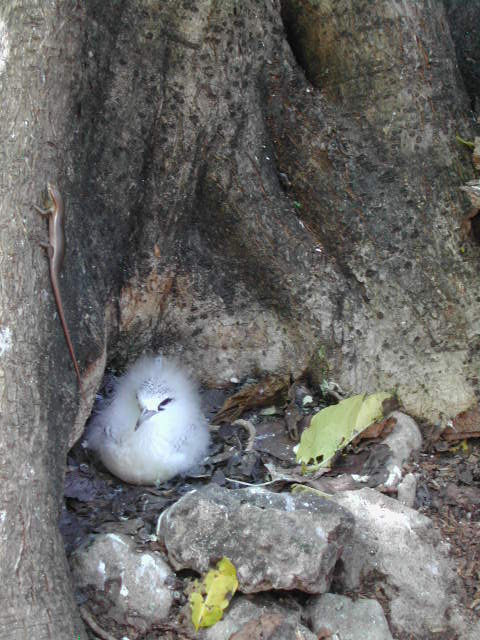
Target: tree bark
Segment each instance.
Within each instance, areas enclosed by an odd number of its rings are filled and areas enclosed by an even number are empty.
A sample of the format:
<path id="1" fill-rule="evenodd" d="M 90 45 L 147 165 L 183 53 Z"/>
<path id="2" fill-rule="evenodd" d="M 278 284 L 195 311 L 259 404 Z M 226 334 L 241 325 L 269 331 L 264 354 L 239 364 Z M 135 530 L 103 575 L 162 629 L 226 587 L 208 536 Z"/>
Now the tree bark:
<path id="1" fill-rule="evenodd" d="M 467 3 L 462 0 L 444 0 L 447 14 L 447 18 L 455 47 L 458 64 L 467 93 L 470 100 L 472 109 L 476 112 L 477 122 L 480 115 L 480 31 L 478 27 L 480 20 L 480 2 L 476 0 Z"/>
<path id="2" fill-rule="evenodd" d="M 46 223 L 32 210 L 31 203 L 42 205 L 41 196 L 47 178 L 54 180 L 66 169 L 65 141 L 69 115 L 72 77 L 80 41 L 79 24 L 74 15 L 74 3 L 61 4 L 14 0 L 0 7 L 0 80 L 1 108 L 0 131 L 2 151 L 0 185 L 0 244 L 0 467 L 1 471 L 0 498 L 0 554 L 2 607 L 0 613 L 0 638 L 11 640 L 66 638 L 86 638 L 72 594 L 63 544 L 58 528 L 66 455 L 78 401 L 73 372 L 55 308 L 48 273 L 48 264 L 38 242 L 47 240 Z M 75 345 L 80 323 L 75 321 L 75 292 L 68 293 L 66 283 L 80 282 L 78 259 L 70 249 L 67 257 L 66 274 L 78 273 L 61 281 L 67 316 Z"/>
<path id="3" fill-rule="evenodd" d="M 469 155 L 455 140 L 456 132 L 471 132 L 473 121 L 455 62 L 454 51 L 441 3 L 430 2 L 407 4 L 385 1 L 372 3 L 343 1 L 336 3 L 283 1 L 283 13 L 292 46 L 310 79 L 326 99 L 322 111 L 327 122 L 320 137 L 311 136 L 311 123 L 318 105 L 311 101 L 295 116 L 293 145 L 278 145 L 279 165 L 290 175 L 298 199 L 304 202 L 307 222 L 363 301 L 343 321 L 341 377 L 347 387 L 359 389 L 364 385 L 396 386 L 409 411 L 434 420 L 441 414 L 455 413 L 474 399 L 475 376 L 472 358 L 477 363 L 478 325 L 472 313 L 479 303 L 476 270 L 478 247 L 462 240 L 461 221 L 468 209 L 457 189 L 472 173 Z M 281 110 L 272 121 L 282 127 Z"/>
<path id="4" fill-rule="evenodd" d="M 205 384 L 225 384 L 230 377 L 275 372 L 335 380 L 349 393 L 396 387 L 409 412 L 430 419 L 452 415 L 474 403 L 479 361 L 479 323 L 478 246 L 461 236 L 461 220 L 469 206 L 459 198 L 458 187 L 472 176 L 468 151 L 456 142 L 455 133 L 471 139 L 473 128 L 467 98 L 459 78 L 443 5 L 432 0 L 421 3 L 300 0 L 206 0 L 151 2 L 144 0 L 66 0 L 53 3 L 14 0 L 0 10 L 0 77 L 2 97 L 0 362 L 3 388 L 0 400 L 1 512 L 3 589 L 5 605 L 0 620 L 0 638 L 84 638 L 75 610 L 57 526 L 66 451 L 81 433 L 87 407 L 81 403 L 61 328 L 55 314 L 46 261 L 38 242 L 45 239 L 45 225 L 31 209 L 47 179 L 57 180 L 67 203 L 67 253 L 61 286 L 67 319 L 90 398 L 97 387 L 106 363 L 119 368 L 146 350 L 179 354 Z"/>

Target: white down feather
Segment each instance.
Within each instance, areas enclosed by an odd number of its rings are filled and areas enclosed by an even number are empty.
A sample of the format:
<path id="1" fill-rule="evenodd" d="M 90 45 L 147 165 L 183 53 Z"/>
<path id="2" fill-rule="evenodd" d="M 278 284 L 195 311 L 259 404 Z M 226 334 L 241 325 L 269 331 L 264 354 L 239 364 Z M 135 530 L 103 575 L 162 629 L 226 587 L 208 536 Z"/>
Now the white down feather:
<path id="1" fill-rule="evenodd" d="M 160 357 L 143 357 L 124 375 L 120 378 L 112 401 L 94 416 L 88 428 L 86 446 L 97 453 L 105 466 L 112 474 L 129 483 L 153 485 L 171 478 L 180 473 L 185 472 L 204 458 L 207 452 L 210 438 L 206 420 L 201 411 L 199 397 L 195 387 L 188 375 L 176 362 Z"/>

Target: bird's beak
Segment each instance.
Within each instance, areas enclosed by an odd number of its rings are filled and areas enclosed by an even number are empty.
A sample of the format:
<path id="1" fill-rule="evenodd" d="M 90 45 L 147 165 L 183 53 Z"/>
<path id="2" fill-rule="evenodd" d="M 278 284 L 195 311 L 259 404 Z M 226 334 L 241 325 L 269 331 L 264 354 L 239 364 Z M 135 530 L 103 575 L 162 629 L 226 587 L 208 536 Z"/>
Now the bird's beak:
<path id="1" fill-rule="evenodd" d="M 142 409 L 141 413 L 136 423 L 135 427 L 135 431 L 145 422 L 158 413 L 157 411 Z"/>

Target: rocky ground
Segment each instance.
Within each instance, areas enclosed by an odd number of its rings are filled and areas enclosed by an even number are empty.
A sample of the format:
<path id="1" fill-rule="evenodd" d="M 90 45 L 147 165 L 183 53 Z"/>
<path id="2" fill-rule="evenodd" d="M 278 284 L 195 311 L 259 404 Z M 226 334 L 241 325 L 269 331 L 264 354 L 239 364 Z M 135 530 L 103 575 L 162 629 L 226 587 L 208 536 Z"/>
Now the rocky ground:
<path id="1" fill-rule="evenodd" d="M 176 574 L 167 565 L 161 570 L 169 573 L 167 584 L 173 596 L 161 621 L 142 625 L 118 612 L 118 602 L 112 615 L 112 596 L 106 588 L 82 587 L 76 591 L 91 637 L 143 639 L 195 637 L 188 619 L 187 598 L 183 592 L 201 567 L 178 560 L 184 550 L 173 550 L 173 537 L 156 536 L 159 514 L 193 489 L 217 487 L 213 504 L 221 502 L 226 490 L 267 483 L 265 488 L 274 492 L 289 492 L 293 484 L 303 484 L 333 494 L 368 487 L 377 489 L 373 494 L 366 494 L 368 507 L 390 508 L 390 497 L 396 497 L 398 486 L 389 484 L 389 448 L 410 447 L 410 458 L 403 465 L 403 475 L 410 479 L 400 490 L 418 513 L 431 519 L 407 522 L 415 531 L 433 526 L 450 545 L 450 565 L 460 578 L 452 597 L 470 625 L 480 618 L 480 439 L 444 439 L 441 428 L 421 424 L 422 448 L 392 440 L 388 426 L 375 437 L 354 443 L 336 461 L 330 473 L 307 482 L 296 465 L 292 446 L 317 410 L 341 397 L 341 390 L 330 388 L 317 397 L 304 385 L 285 386 L 285 381 L 270 379 L 257 385 L 252 380 L 246 387 L 238 384 L 233 395 L 221 390 L 203 393 L 206 414 L 220 424 L 212 427 L 211 455 L 205 466 L 156 488 L 128 486 L 101 470 L 78 443 L 69 456 L 65 488 L 65 504 L 61 526 L 68 555 L 78 563 L 77 554 L 91 534 L 113 533 L 128 544 L 133 540 L 135 548 L 153 552 L 148 562 L 157 562 L 156 555 L 168 556 Z M 337 548 L 348 548 L 334 570 L 318 568 L 319 574 L 311 580 L 320 583 L 322 570 L 328 584 L 316 591 L 302 575 L 284 583 L 285 568 L 267 579 L 257 567 L 243 583 L 242 592 L 257 591 L 251 584 L 267 580 L 272 582 L 266 594 L 254 597 L 236 596 L 226 623 L 233 625 L 216 637 L 205 632 L 198 637 L 266 638 L 330 637 L 328 629 L 316 625 L 315 620 L 326 618 L 327 598 L 317 602 L 310 595 L 327 590 L 368 606 L 382 604 L 391 624 L 395 617 L 392 582 L 370 570 L 361 574 L 367 577 L 357 582 L 355 560 L 348 569 L 348 553 L 355 555 L 355 546 L 341 540 L 336 519 L 326 538 L 340 537 Z M 396 627 L 395 639 L 476 637 L 454 632 L 439 619 L 438 629 L 413 635 Z M 364 523 L 351 500 L 339 497 L 340 520 L 342 505 L 352 509 L 366 535 L 370 523 Z M 289 517 L 288 509 L 268 515 L 268 522 Z M 293 618 L 276 608 L 277 601 L 298 613 Z M 313 563 L 309 560 L 299 574 L 309 572 Z M 386 624 L 381 610 L 376 627 Z M 391 638 L 386 626 L 385 633 L 371 638 Z M 337 600 L 332 606 L 337 612 L 344 604 Z M 456 425 L 446 425 L 443 435 L 453 430 Z M 376 504 L 377 490 L 386 495 Z M 403 518 L 405 513 L 393 510 L 394 517 Z M 353 603 L 349 600 L 344 608 L 353 612 Z M 187 531 L 196 525 L 186 520 Z M 267 554 L 268 533 L 262 554 Z M 209 561 L 208 550 L 204 550 L 206 565 Z M 232 515 L 239 510 L 232 506 Z"/>

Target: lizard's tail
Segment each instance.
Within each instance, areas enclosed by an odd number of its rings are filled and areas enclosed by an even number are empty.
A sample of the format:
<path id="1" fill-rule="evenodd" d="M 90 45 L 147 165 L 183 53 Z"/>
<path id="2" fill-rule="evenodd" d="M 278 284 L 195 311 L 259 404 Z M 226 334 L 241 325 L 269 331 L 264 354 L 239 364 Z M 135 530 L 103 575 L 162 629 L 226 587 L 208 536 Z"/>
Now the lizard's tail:
<path id="1" fill-rule="evenodd" d="M 53 291 L 59 316 L 62 327 L 73 364 L 78 382 L 80 392 L 85 405 L 87 402 L 86 397 L 78 364 L 75 354 L 73 346 L 67 326 L 65 318 L 57 279 L 51 269 L 51 278 Z"/>

